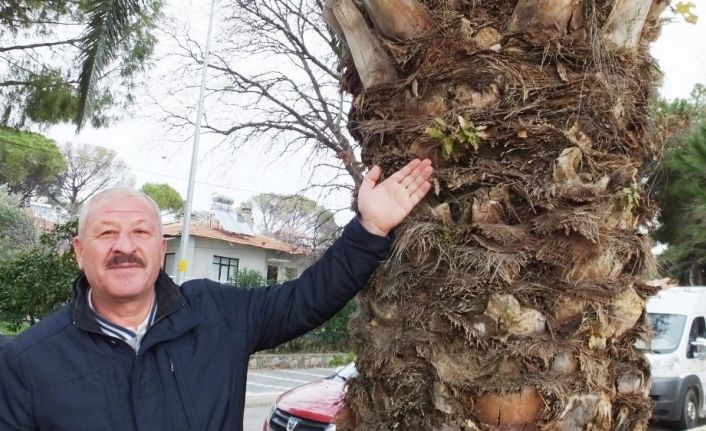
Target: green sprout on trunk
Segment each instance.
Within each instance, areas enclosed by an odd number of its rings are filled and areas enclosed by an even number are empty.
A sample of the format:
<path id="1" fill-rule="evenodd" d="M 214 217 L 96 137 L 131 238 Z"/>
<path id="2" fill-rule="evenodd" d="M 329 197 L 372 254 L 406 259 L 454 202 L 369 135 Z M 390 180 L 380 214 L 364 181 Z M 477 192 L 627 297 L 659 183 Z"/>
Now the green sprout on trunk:
<path id="1" fill-rule="evenodd" d="M 483 131 L 487 128 L 484 126 L 477 126 L 465 116 L 458 115 L 458 126 L 453 126 L 448 124 L 441 118 L 437 117 L 435 120 L 435 125 L 426 129 L 425 132 L 428 136 L 441 142 L 442 154 L 445 159 L 452 159 L 456 162 L 462 153 L 471 148 L 478 152 L 481 140 L 488 137 Z"/>

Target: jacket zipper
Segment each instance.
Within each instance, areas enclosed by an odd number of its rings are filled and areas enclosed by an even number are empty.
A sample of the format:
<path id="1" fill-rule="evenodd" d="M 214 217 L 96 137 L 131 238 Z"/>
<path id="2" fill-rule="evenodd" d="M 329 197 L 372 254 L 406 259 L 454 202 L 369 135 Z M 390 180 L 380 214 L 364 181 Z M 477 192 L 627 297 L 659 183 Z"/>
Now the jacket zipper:
<path id="1" fill-rule="evenodd" d="M 143 336 L 143 337 L 142 341 L 152 329 L 154 327 L 161 321 L 180 310 L 185 306 L 185 302 L 182 302 L 179 307 L 155 319 L 155 320 L 147 329 L 147 330 Z M 140 348 L 136 354 L 143 349 Z"/>
<path id="2" fill-rule="evenodd" d="M 176 383 L 178 395 L 185 413 L 189 429 L 194 429 L 196 423 L 192 405 L 190 401 L 187 397 L 187 393 L 180 370 L 175 365 L 171 353 L 167 352 L 167 357 L 169 362 L 170 370 Z"/>
<path id="3" fill-rule="evenodd" d="M 156 318 L 154 322 L 150 326 L 150 328 L 156 326 L 157 323 L 161 321 L 165 318 L 175 313 L 180 310 L 185 306 L 185 302 L 181 302 L 178 308 L 176 308 L 163 315 Z"/>

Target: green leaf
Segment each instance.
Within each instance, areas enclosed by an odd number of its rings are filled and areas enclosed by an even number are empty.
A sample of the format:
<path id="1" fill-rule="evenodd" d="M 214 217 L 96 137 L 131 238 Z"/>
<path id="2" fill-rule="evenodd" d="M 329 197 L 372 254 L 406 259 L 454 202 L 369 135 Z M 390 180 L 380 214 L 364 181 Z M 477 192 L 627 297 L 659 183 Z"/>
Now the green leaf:
<path id="1" fill-rule="evenodd" d="M 441 130 L 437 128 L 433 127 L 428 127 L 425 131 L 426 134 L 431 137 L 435 139 L 439 139 L 440 140 L 446 138 L 447 135 Z"/>
<path id="2" fill-rule="evenodd" d="M 473 128 L 473 124 L 463 116 L 459 115 L 458 117 L 458 121 L 461 128 L 465 130 L 472 128 Z"/>
<path id="3" fill-rule="evenodd" d="M 85 4 L 89 19 L 87 30 L 82 38 L 81 49 L 83 53 L 82 68 L 79 78 L 79 102 L 75 122 L 78 130 L 82 129 L 86 117 L 90 116 L 97 100 L 98 81 L 115 58 L 122 43 L 128 38 L 131 27 L 131 19 L 139 14 L 142 5 L 140 0 L 86 0 Z"/>
<path id="4" fill-rule="evenodd" d="M 451 157 L 453 157 L 452 156 L 454 152 L 454 142 L 453 138 L 449 137 L 445 137 L 442 141 L 442 147 L 445 155 L 447 159 Z"/>
<path id="5" fill-rule="evenodd" d="M 695 8 L 695 4 L 692 2 L 680 2 L 675 5 L 676 6 L 672 9 L 675 14 L 682 15 L 687 23 L 696 24 L 698 20 L 698 16 L 692 12 L 692 9 Z"/>

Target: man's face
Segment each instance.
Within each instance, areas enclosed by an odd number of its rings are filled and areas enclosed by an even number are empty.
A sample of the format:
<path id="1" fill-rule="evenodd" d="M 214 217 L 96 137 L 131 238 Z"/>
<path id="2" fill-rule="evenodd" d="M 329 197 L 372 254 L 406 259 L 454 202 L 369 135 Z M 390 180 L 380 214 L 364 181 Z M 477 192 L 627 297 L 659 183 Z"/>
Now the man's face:
<path id="1" fill-rule="evenodd" d="M 98 296 L 116 302 L 126 302 L 145 295 L 153 288 L 161 266 L 166 248 L 166 243 L 159 234 L 159 220 L 155 212 L 146 200 L 129 194 L 116 193 L 100 197 L 98 202 L 93 203 L 84 220 L 83 230 L 75 240 L 74 245 L 79 266 L 84 272 L 90 285 Z"/>

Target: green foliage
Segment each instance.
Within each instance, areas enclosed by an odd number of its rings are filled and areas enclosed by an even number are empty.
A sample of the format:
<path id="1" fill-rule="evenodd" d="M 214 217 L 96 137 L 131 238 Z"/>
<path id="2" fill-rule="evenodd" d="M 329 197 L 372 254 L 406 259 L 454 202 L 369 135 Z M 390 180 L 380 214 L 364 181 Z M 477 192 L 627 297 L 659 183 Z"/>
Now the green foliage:
<path id="1" fill-rule="evenodd" d="M 353 352 L 348 352 L 343 355 L 334 355 L 332 360 L 331 360 L 329 365 L 334 367 L 343 366 L 355 361 L 357 355 Z"/>
<path id="2" fill-rule="evenodd" d="M 136 82 L 149 65 L 156 41 L 153 33 L 161 13 L 163 0 L 84 0 L 78 1 L 6 0 L 0 2 L 0 24 L 6 32 L 1 48 L 5 48 L 0 64 L 4 64 L 5 73 L 0 82 L 0 109 L 3 113 L 2 124 L 23 127 L 27 120 L 40 124 L 55 124 L 61 122 L 74 121 L 81 127 L 87 119 L 95 127 L 105 126 L 109 121 L 109 108 L 119 104 L 124 108 L 132 103 Z M 83 28 L 83 33 L 71 32 Z"/>
<path id="3" fill-rule="evenodd" d="M 5 321 L 0 321 L 0 334 L 7 335 L 14 335 L 18 334 L 28 327 L 29 327 L 29 322 L 24 322 L 21 324 L 13 323 Z"/>
<path id="4" fill-rule="evenodd" d="M 285 281 L 289 281 L 294 279 L 297 278 L 297 268 L 285 267 L 285 274 L 284 279 Z"/>
<path id="5" fill-rule="evenodd" d="M 24 113 L 26 117 L 37 123 L 44 124 L 56 124 L 64 122 L 71 121 L 76 114 L 78 103 L 77 93 L 74 88 L 70 86 L 60 74 L 60 70 L 50 69 L 37 74 L 30 75 L 27 96 L 24 108 Z"/>
<path id="6" fill-rule="evenodd" d="M 692 2 L 686 2 L 680 1 L 671 9 L 675 14 L 682 15 L 686 22 L 692 24 L 696 24 L 698 20 L 698 16 L 691 11 L 697 6 Z"/>
<path id="7" fill-rule="evenodd" d="M 703 125 L 685 138 L 680 145 L 669 153 L 664 164 L 663 183 L 659 198 L 661 210 L 660 219 L 661 224 L 654 237 L 660 242 L 667 243 L 668 247 L 663 257 L 672 275 L 679 278 L 684 282 L 688 279 L 690 273 L 697 267 L 706 267 L 706 125 Z"/>
<path id="8" fill-rule="evenodd" d="M 28 210 L 20 207 L 22 200 L 20 196 L 8 193 L 7 187 L 3 185 L 0 188 L 0 262 L 4 261 L 19 251 L 25 249 L 30 248 L 38 242 L 38 235 L 34 226 L 31 215 Z"/>
<path id="9" fill-rule="evenodd" d="M 152 198 L 157 204 L 161 210 L 168 211 L 178 216 L 184 213 L 184 201 L 178 191 L 166 183 L 156 184 L 158 183 L 145 183 L 140 190 Z"/>
<path id="10" fill-rule="evenodd" d="M 53 311 L 70 300 L 72 291 L 72 283 L 79 273 L 74 255 L 68 246 L 69 239 L 74 237 L 78 228 L 75 220 L 59 227 L 53 232 L 42 235 L 39 246 L 23 251 L 0 263 L 0 314 L 15 329 L 20 327 L 28 321 L 32 323 Z"/>
<path id="11" fill-rule="evenodd" d="M 315 330 L 282 345 L 272 350 L 272 352 L 287 353 L 302 353 L 347 352 L 350 348 L 349 343 L 348 322 L 351 316 L 357 309 L 357 302 L 353 299 L 331 319 Z"/>
<path id="12" fill-rule="evenodd" d="M 98 81 L 119 53 L 121 44 L 129 37 L 134 28 L 131 24 L 135 16 L 139 15 L 142 8 L 142 1 L 138 0 L 112 1 L 98 0 L 84 0 L 84 5 L 88 21 L 88 25 L 81 44 L 81 57 L 82 67 L 79 77 L 78 89 L 79 93 L 79 99 L 75 122 L 79 131 L 83 126 L 86 116 L 90 116 L 94 110 L 98 92 Z"/>
<path id="13" fill-rule="evenodd" d="M 458 126 L 452 126 L 448 124 L 441 118 L 435 118 L 435 125 L 426 129 L 426 134 L 432 138 L 441 142 L 442 154 L 444 158 L 456 160 L 471 147 L 477 152 L 480 147 L 480 141 L 486 137 L 484 132 L 485 126 L 476 126 L 470 120 L 460 114 L 458 117 Z"/>
<path id="14" fill-rule="evenodd" d="M 328 331 L 334 333 L 347 334 L 348 330 L 348 322 L 351 316 L 357 309 L 357 304 L 356 300 L 350 300 L 347 305 L 332 318 L 321 326 Z"/>
<path id="15" fill-rule="evenodd" d="M 247 288 L 257 288 L 265 286 L 266 282 L 265 278 L 262 273 L 256 270 L 244 268 L 243 269 L 239 269 L 234 279 L 230 279 L 228 282 L 238 287 Z"/>
<path id="16" fill-rule="evenodd" d="M 31 196 L 38 190 L 43 189 L 53 183 L 66 168 L 64 158 L 55 143 L 51 140 L 39 134 L 4 127 L 0 127 L 0 184 L 6 184 L 10 192 L 20 194 L 24 200 Z"/>
<path id="17" fill-rule="evenodd" d="M 655 100 L 653 116 L 658 127 L 667 140 L 666 147 L 669 148 L 679 144 L 681 137 L 699 127 L 706 119 L 706 87 L 702 84 L 696 84 L 692 90 L 689 98 L 679 98 L 669 101 L 663 99 Z"/>
<path id="18" fill-rule="evenodd" d="M 37 32 L 44 33 L 48 31 L 46 27 L 43 23 L 56 21 L 62 16 L 69 13 L 72 0 L 54 0 L 50 1 L 42 0 L 4 0 L 0 2 L 0 25 L 3 29 L 13 34 L 17 34 L 21 30 L 35 28 Z"/>

